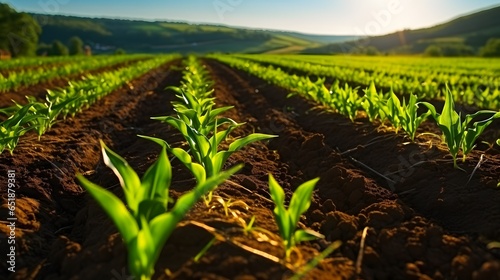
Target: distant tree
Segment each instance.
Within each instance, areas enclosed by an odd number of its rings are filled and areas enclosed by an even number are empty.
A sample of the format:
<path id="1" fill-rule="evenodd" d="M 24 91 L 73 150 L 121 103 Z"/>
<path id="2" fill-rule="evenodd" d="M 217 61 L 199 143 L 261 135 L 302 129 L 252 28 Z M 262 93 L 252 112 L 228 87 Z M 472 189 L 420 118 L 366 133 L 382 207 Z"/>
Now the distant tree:
<path id="1" fill-rule="evenodd" d="M 380 53 L 378 49 L 374 46 L 357 46 L 351 49 L 351 53 L 356 54 L 367 55 L 372 56 L 379 55 Z"/>
<path id="2" fill-rule="evenodd" d="M 425 49 L 424 54 L 428 56 L 435 57 L 443 56 L 448 57 L 473 56 L 474 54 L 473 48 L 469 46 L 462 43 L 445 43 L 441 44 L 434 44 L 430 45 Z"/>
<path id="3" fill-rule="evenodd" d="M 379 55 L 380 53 L 378 49 L 374 46 L 368 46 L 365 50 L 365 54 L 371 56 Z"/>
<path id="4" fill-rule="evenodd" d="M 65 56 L 69 54 L 68 48 L 61 42 L 59 40 L 55 40 L 52 44 L 50 53 L 49 54 L 49 55 L 54 56 Z"/>
<path id="5" fill-rule="evenodd" d="M 30 56 L 35 55 L 37 48 L 39 37 L 41 33 L 41 29 L 37 22 L 27 13 L 18 13 L 7 4 L 0 3 L 0 49 L 8 50 L 13 56 Z"/>
<path id="6" fill-rule="evenodd" d="M 439 46 L 433 45 L 431 45 L 426 48 L 424 53 L 425 53 L 426 56 L 435 57 L 439 57 L 443 56 L 443 52 L 441 48 Z"/>
<path id="7" fill-rule="evenodd" d="M 469 56 L 474 55 L 474 51 L 471 47 L 464 44 L 446 44 L 442 46 L 441 47 L 444 56 L 455 56 L 453 57 L 460 56 Z"/>
<path id="8" fill-rule="evenodd" d="M 489 39 L 485 45 L 485 46 L 480 49 L 480 55 L 484 57 L 500 57 L 500 38 L 492 38 L 490 39 Z"/>
<path id="9" fill-rule="evenodd" d="M 115 50 L 114 54 L 117 55 L 121 55 L 126 54 L 126 51 L 124 49 L 120 48 L 119 48 Z"/>
<path id="10" fill-rule="evenodd" d="M 69 54 L 72 55 L 83 55 L 84 53 L 84 44 L 82 40 L 79 37 L 75 36 L 69 39 Z"/>

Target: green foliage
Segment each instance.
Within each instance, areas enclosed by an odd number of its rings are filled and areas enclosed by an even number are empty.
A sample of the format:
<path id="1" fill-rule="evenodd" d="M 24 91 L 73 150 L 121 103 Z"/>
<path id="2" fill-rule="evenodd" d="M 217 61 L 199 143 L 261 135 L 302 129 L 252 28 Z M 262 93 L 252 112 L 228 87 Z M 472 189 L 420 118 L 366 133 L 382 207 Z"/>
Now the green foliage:
<path id="1" fill-rule="evenodd" d="M 495 119 L 500 117 L 500 112 L 481 110 L 473 114 L 467 114 L 462 122 L 461 114 L 456 112 L 453 97 L 450 90 L 447 87 L 445 103 L 441 114 L 437 113 L 435 107 L 431 104 L 427 102 L 418 102 L 428 108 L 430 113 L 437 123 L 442 132 L 450 153 L 453 157 L 454 167 L 458 168 L 456 159 L 459 152 L 461 150 L 463 154 L 463 160 L 465 161 L 467 154 L 475 147 L 475 142 L 489 124 Z M 490 115 L 490 117 L 484 120 L 473 122 L 475 118 L 483 115 Z"/>
<path id="2" fill-rule="evenodd" d="M 31 108 L 31 104 L 19 109 L 16 113 L 12 115 L 6 120 L 0 123 L 0 154 L 6 149 L 12 154 L 19 141 L 19 138 L 23 135 L 28 131 L 33 128 L 25 125 L 32 119 L 28 115 L 28 113 Z"/>
<path id="3" fill-rule="evenodd" d="M 285 194 L 282 188 L 270 173 L 269 176 L 269 185 L 271 197 L 275 204 L 274 213 L 275 219 L 277 223 L 281 237 L 285 246 L 287 259 L 290 257 L 291 249 L 299 243 L 303 241 L 313 240 L 322 237 L 319 233 L 309 230 L 296 229 L 301 215 L 306 212 L 310 205 L 314 188 L 319 179 L 318 178 L 305 182 L 298 187 L 293 194 L 288 209 L 285 206 Z"/>
<path id="4" fill-rule="evenodd" d="M 84 53 L 84 48 L 83 50 L 84 44 L 82 40 L 82 39 L 76 36 L 74 36 L 69 40 L 68 45 L 69 55 L 83 55 Z"/>
<path id="5" fill-rule="evenodd" d="M 418 116 L 417 111 L 417 96 L 410 94 L 408 105 L 403 97 L 403 105 L 397 96 L 391 91 L 388 98 L 386 106 L 383 107 L 385 117 L 388 118 L 391 123 L 396 129 L 396 134 L 400 128 L 404 128 L 403 129 L 410 137 L 413 142 L 416 135 L 416 130 L 425 119 L 431 114 L 428 112 Z"/>
<path id="6" fill-rule="evenodd" d="M 108 148 L 105 144 L 101 142 L 103 156 L 105 164 L 112 169 L 119 180 L 125 194 L 125 204 L 115 195 L 106 189 L 91 182 L 81 175 L 76 176 L 81 184 L 96 200 L 115 224 L 123 238 L 128 251 L 128 262 L 130 272 L 138 279 L 151 279 L 154 273 L 154 268 L 165 243 L 177 225 L 200 198 L 206 193 L 212 190 L 241 168 L 241 166 L 234 167 L 226 172 L 222 172 L 204 182 L 199 184 L 192 190 L 181 196 L 169 212 L 167 206 L 169 199 L 169 190 L 172 174 L 170 163 L 164 146 L 157 160 L 148 168 L 141 181 L 136 173 L 123 158 Z"/>
<path id="7" fill-rule="evenodd" d="M 62 89 L 50 90 L 47 91 L 46 102 L 38 102 L 32 97 L 28 97 L 28 104 L 22 106 L 17 104 L 7 108 L 1 109 L 0 112 L 10 117 L 5 121 L 0 123 L 1 136 L 4 138 L 0 141 L 0 154 L 5 148 L 12 153 L 19 140 L 19 137 L 29 130 L 34 129 L 38 132 L 39 137 L 47 131 L 57 120 L 61 115 L 64 119 L 68 115 L 74 115 L 78 113 L 84 108 L 89 106 L 104 96 L 120 87 L 126 82 L 131 80 L 165 63 L 165 62 L 178 56 L 172 55 L 169 56 L 159 56 L 149 60 L 141 61 L 124 68 L 109 72 L 105 72 L 95 76 L 88 75 L 85 79 L 74 82 L 70 82 L 68 87 Z"/>
<path id="8" fill-rule="evenodd" d="M 290 47 L 303 48 L 307 46 L 320 45 L 315 40 L 315 36 L 306 36 L 302 34 L 287 32 L 279 32 L 259 30 L 250 30 L 224 26 L 166 22 L 158 22 L 112 19 L 87 18 L 68 16 L 45 15 L 38 17 L 45 30 L 40 38 L 40 42 L 51 42 L 55 40 L 66 42 L 73 36 L 78 36 L 86 42 L 97 42 L 101 45 L 110 46 L 118 46 L 130 53 L 144 53 L 179 52 L 184 54 L 193 53 L 205 53 L 218 51 L 225 52 L 242 52 L 249 53 L 270 51 Z M 113 49 L 100 49 L 91 44 L 95 53 L 114 53 Z M 329 36 L 324 36 L 329 40 Z M 164 47 L 170 45 L 168 49 Z"/>
<path id="9" fill-rule="evenodd" d="M 120 48 L 119 48 L 115 50 L 114 54 L 117 55 L 122 55 L 126 54 L 126 51 L 124 49 Z"/>
<path id="10" fill-rule="evenodd" d="M 380 55 L 380 51 L 374 46 L 358 46 L 350 50 L 352 54 L 365 55 L 371 56 Z"/>
<path id="11" fill-rule="evenodd" d="M 251 134 L 233 141 L 226 150 L 221 150 L 220 146 L 229 136 L 232 131 L 242 125 L 229 118 L 222 117 L 220 115 L 233 107 L 224 107 L 213 109 L 215 102 L 212 96 L 213 90 L 207 89 L 210 84 L 207 78 L 208 74 L 193 56 L 188 58 L 181 88 L 169 87 L 177 92 L 178 101 L 172 101 L 177 117 L 169 116 L 155 117 L 151 118 L 166 123 L 177 129 L 183 136 L 189 147 L 189 153 L 179 148 L 170 148 L 167 143 L 159 139 L 151 139 L 168 147 L 170 152 L 176 156 L 193 174 L 198 182 L 202 182 L 207 178 L 219 173 L 227 160 L 234 152 L 253 142 L 272 138 L 277 136 L 257 133 Z M 191 155 L 193 157 L 196 164 L 192 162 Z M 204 171 L 200 171 L 200 164 Z"/>
<path id="12" fill-rule="evenodd" d="M 56 40 L 52 42 L 51 48 L 49 54 L 51 56 L 65 56 L 69 54 L 69 50 L 68 49 L 61 41 L 57 40 Z"/>
<path id="13" fill-rule="evenodd" d="M 132 55 L 128 56 L 122 56 L 118 57 L 114 56 L 77 57 L 50 57 L 45 59 L 55 63 L 60 62 L 60 65 L 53 66 L 48 63 L 44 66 L 30 69 L 22 69 L 18 71 L 13 71 L 6 77 L 0 75 L 0 93 L 12 89 L 17 89 L 23 86 L 27 86 L 36 84 L 56 78 L 59 78 L 74 74 L 81 74 L 87 71 L 97 69 L 106 66 L 112 66 L 127 61 L 133 60 L 139 58 L 146 58 L 149 56 L 143 55 Z M 22 63 L 23 61 L 30 62 L 30 60 L 22 59 L 17 66 L 35 66 L 41 58 L 37 58 L 33 63 Z M 5 69 L 9 69 L 7 63 L 6 64 Z"/>
<path id="14" fill-rule="evenodd" d="M 480 55 L 484 57 L 500 57 L 500 38 L 492 38 L 488 40 L 486 44 L 480 51 Z"/>
<path id="15" fill-rule="evenodd" d="M 429 45 L 425 50 L 424 54 L 431 57 L 439 57 L 443 56 L 443 51 L 440 46 L 434 45 Z"/>
<path id="16" fill-rule="evenodd" d="M 327 97 L 322 91 L 320 81 L 327 79 L 332 80 L 332 85 L 343 83 L 365 87 L 369 87 L 372 82 L 376 84 L 378 89 L 387 92 L 392 89 L 399 96 L 406 95 L 413 92 L 419 99 L 430 98 L 439 98 L 440 90 L 449 85 L 457 102 L 472 104 L 483 108 L 496 109 L 500 107 L 500 98 L 495 98 L 500 82 L 500 78 L 497 73 L 500 69 L 498 61 L 485 60 L 481 58 L 433 58 L 411 57 L 370 57 L 366 56 L 274 55 L 267 54 L 259 55 L 240 55 L 234 55 L 224 61 L 242 69 L 248 69 L 263 79 L 268 79 L 277 85 L 286 87 L 294 91 L 299 88 L 314 100 L 328 106 Z M 321 77 L 314 86 L 303 77 L 292 77 L 288 79 L 283 78 L 287 71 L 296 71 L 312 76 Z M 257 73 L 255 62 L 265 64 L 270 64 L 271 67 L 259 67 L 264 73 Z M 312 96 L 311 92 L 317 92 L 322 95 L 322 101 Z M 297 84 L 290 83 L 290 79 L 297 80 Z M 245 61 L 234 62 L 236 58 Z M 281 77 L 275 80 L 272 75 Z M 276 69 L 278 67 L 285 69 Z"/>
<path id="17" fill-rule="evenodd" d="M 0 3 L 0 49 L 9 51 L 13 57 L 26 56 L 34 56 L 36 51 L 39 37 L 41 33 L 41 29 L 37 22 L 27 13 L 18 13 L 7 4 Z"/>
<path id="18" fill-rule="evenodd" d="M 378 118 L 385 119 L 385 113 L 384 96 L 382 93 L 378 93 L 376 89 L 375 84 L 371 81 L 370 87 L 364 90 L 365 95 L 363 96 L 362 107 L 365 111 L 367 115 L 372 122 Z"/>

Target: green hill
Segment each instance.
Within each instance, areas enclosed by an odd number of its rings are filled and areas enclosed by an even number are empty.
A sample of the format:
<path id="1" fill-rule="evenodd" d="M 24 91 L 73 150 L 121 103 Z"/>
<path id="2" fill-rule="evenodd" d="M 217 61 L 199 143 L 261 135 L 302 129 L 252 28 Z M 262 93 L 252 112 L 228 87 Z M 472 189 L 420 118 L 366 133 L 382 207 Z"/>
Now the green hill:
<path id="1" fill-rule="evenodd" d="M 329 44 L 317 47 L 309 48 L 303 51 L 305 53 L 337 53 L 356 52 L 371 47 L 371 49 L 375 48 L 384 53 L 404 53 L 411 54 L 424 52 L 427 47 L 435 45 L 447 51 L 449 55 L 464 55 L 476 53 L 480 47 L 484 46 L 488 39 L 493 38 L 500 38 L 500 6 L 460 17 L 445 23 L 428 28 L 413 30 L 405 30 L 381 36 L 376 36 L 348 42 Z"/>
<path id="2" fill-rule="evenodd" d="M 289 32 L 255 30 L 214 25 L 193 24 L 174 22 L 157 22 L 146 21 L 81 17 L 32 14 L 42 27 L 42 33 L 40 37 L 40 43 L 49 44 L 56 39 L 66 43 L 73 36 L 78 36 L 88 45 L 92 47 L 93 53 L 102 53 L 111 52 L 120 47 L 128 52 L 180 52 L 184 53 L 195 52 L 199 53 L 216 52 L 232 52 L 253 53 L 274 52 L 290 50 L 295 52 L 308 48 L 319 46 L 327 42 L 337 42 L 355 38 L 347 36 L 329 36 L 311 35 Z"/>

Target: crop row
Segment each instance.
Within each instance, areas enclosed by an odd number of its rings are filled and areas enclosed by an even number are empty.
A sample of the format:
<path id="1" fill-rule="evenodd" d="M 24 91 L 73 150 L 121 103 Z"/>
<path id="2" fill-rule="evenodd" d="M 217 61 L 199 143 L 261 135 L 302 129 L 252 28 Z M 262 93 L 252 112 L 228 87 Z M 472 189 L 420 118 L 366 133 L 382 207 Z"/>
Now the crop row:
<path id="1" fill-rule="evenodd" d="M 222 204 L 228 216 L 228 208 L 236 202 L 226 201 L 221 197 L 213 197 L 213 190 L 241 168 L 241 164 L 223 171 L 226 160 L 234 153 L 250 143 L 275 137 L 274 135 L 255 133 L 236 139 L 225 150 L 221 144 L 229 139 L 231 132 L 244 124 L 222 116 L 224 112 L 231 110 L 232 106 L 216 108 L 208 73 L 195 57 L 188 57 L 186 64 L 183 81 L 180 87 L 169 87 L 177 93 L 178 100 L 172 102 L 176 116 L 151 117 L 177 129 L 182 135 L 188 145 L 187 149 L 171 147 L 166 140 L 145 136 L 139 136 L 159 144 L 162 149 L 157 159 L 145 173 L 142 180 L 123 158 L 109 149 L 105 144 L 101 142 L 104 161 L 118 176 L 125 195 L 125 203 L 112 193 L 100 186 L 95 185 L 81 175 L 77 176 L 82 185 L 99 203 L 115 224 L 123 238 L 128 251 L 128 260 L 129 270 L 136 279 L 150 279 L 154 273 L 154 267 L 166 241 L 178 224 L 197 201 L 203 199 L 208 209 L 212 208 L 213 199 Z M 271 197 L 276 205 L 274 212 L 286 252 L 287 260 L 294 247 L 301 241 L 315 239 L 319 234 L 304 230 L 296 230 L 300 216 L 309 208 L 313 190 L 318 179 L 311 180 L 298 187 L 291 199 L 290 206 L 285 208 L 285 192 L 270 174 L 269 183 Z M 175 156 L 192 174 L 196 181 L 196 187 L 179 197 L 174 205 L 169 210 L 169 189 L 172 178 L 172 171 L 167 152 Z M 243 232 L 263 230 L 254 227 L 255 216 L 248 223 L 243 220 Z M 242 200 L 240 204 L 246 205 Z"/>
<path id="2" fill-rule="evenodd" d="M 362 85 L 367 87 L 373 82 L 380 88 L 391 89 L 399 95 L 415 94 L 420 98 L 443 98 L 445 89 L 449 87 L 456 101 L 461 103 L 470 104 L 484 108 L 496 109 L 500 108 L 500 78 L 497 71 L 492 70 L 488 72 L 471 70 L 460 73 L 459 71 L 445 71 L 433 70 L 429 63 L 428 69 L 405 67 L 401 68 L 389 63 L 359 65 L 343 62 L 339 64 L 334 60 L 330 63 L 316 63 L 315 57 L 307 56 L 289 59 L 290 56 L 262 55 L 236 55 L 238 57 L 261 63 L 265 63 L 315 76 L 331 78 L 335 81 L 346 82 L 350 84 Z M 448 69 L 458 69 L 450 64 Z"/>
<path id="3" fill-rule="evenodd" d="M 53 64 L 58 63 L 63 63 L 79 61 L 89 59 L 85 56 L 52 56 L 50 57 L 29 57 L 17 58 L 5 61 L 0 64 L 0 70 L 17 70 L 18 68 L 29 67 L 35 67 Z M 97 58 L 105 57 L 107 56 L 93 56 Z"/>
<path id="4" fill-rule="evenodd" d="M 404 57 L 394 56 L 383 57 L 377 56 L 372 57 L 368 56 L 343 56 L 321 55 L 280 55 L 281 58 L 304 62 L 329 66 L 336 66 L 354 68 L 360 69 L 369 72 L 381 72 L 398 73 L 417 70 L 433 73 L 459 74 L 466 76 L 496 76 L 500 71 L 500 64 L 495 63 L 496 59 L 470 58 L 438 58 L 414 57 L 408 56 Z"/>
<path id="5" fill-rule="evenodd" d="M 427 102 L 418 102 L 416 95 L 411 94 L 407 101 L 404 97 L 402 102 L 392 90 L 386 93 L 377 92 L 374 83 L 364 90 L 364 95 L 360 96 L 357 91 L 347 84 L 342 88 L 337 81 L 329 89 L 325 86 L 322 78 L 313 83 L 309 78 L 295 75 L 290 75 L 283 71 L 270 66 L 266 66 L 233 56 L 213 55 L 212 57 L 233 67 L 243 70 L 268 82 L 292 91 L 290 95 L 299 94 L 336 111 L 354 120 L 360 111 L 364 111 L 371 121 L 378 119 L 382 122 L 389 121 L 397 133 L 399 129 L 403 129 L 413 142 L 416 135 L 417 129 L 427 117 L 432 116 L 440 128 L 450 153 L 453 157 L 454 165 L 457 169 L 457 157 L 460 151 L 464 160 L 474 147 L 477 139 L 493 120 L 500 117 L 500 112 L 483 110 L 467 115 L 463 118 L 455 109 L 454 98 L 450 90 L 445 91 L 445 102 L 442 112 L 438 113 L 433 105 Z M 427 108 L 427 112 L 419 115 L 417 112 L 420 105 Z M 473 121 L 479 116 L 487 116 L 480 121 Z"/>
<path id="6" fill-rule="evenodd" d="M 129 61 L 148 57 L 144 55 L 128 55 L 126 56 L 108 56 L 103 58 L 95 57 L 79 60 L 67 64 L 51 66 L 48 69 L 43 67 L 24 70 L 16 72 L 11 72 L 7 75 L 0 74 L 0 92 L 5 92 L 13 89 L 15 90 L 21 87 L 33 85 L 56 78 L 66 77 L 65 76 L 84 73 L 84 72 L 118 64 Z"/>
<path id="7" fill-rule="evenodd" d="M 61 115 L 65 119 L 68 115 L 73 116 L 85 108 L 87 108 L 101 98 L 106 95 L 117 89 L 127 82 L 138 77 L 155 68 L 177 57 L 176 55 L 171 55 L 167 56 L 160 56 L 144 61 L 137 62 L 127 67 L 93 76 L 89 75 L 84 79 L 80 81 L 70 82 L 68 87 L 55 90 L 48 90 L 45 102 L 38 102 L 34 97 L 28 96 L 28 104 L 22 105 L 16 103 L 14 106 L 2 109 L 0 112 L 9 116 L 8 119 L 0 123 L 0 153 L 7 149 L 12 153 L 17 145 L 20 137 L 30 130 L 36 130 L 39 136 L 39 138 L 57 122 Z"/>

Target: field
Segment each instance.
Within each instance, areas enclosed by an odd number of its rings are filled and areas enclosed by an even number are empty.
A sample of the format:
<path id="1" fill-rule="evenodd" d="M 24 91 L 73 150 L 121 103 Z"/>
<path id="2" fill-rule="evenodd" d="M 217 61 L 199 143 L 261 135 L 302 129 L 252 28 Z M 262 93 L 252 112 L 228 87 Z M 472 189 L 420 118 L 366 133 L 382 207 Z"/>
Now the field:
<path id="1" fill-rule="evenodd" d="M 500 59 L 278 55 L 213 55 L 198 57 L 135 55 L 49 60 L 14 60 L 0 66 L 0 125 L 1 135 L 0 176 L 2 199 L 0 231 L 4 237 L 0 247 L 3 257 L 14 250 L 15 273 L 9 272 L 13 264 L 3 260 L 1 279 L 131 279 L 132 273 L 147 278 L 152 271 L 147 259 L 159 249 L 152 279 L 390 279 L 500 279 L 500 175 L 500 106 Z M 319 237 L 301 242 L 298 235 L 285 239 L 283 225 L 275 221 L 286 214 L 276 203 L 279 192 L 270 187 L 269 173 L 284 190 L 286 208 L 300 185 L 317 177 L 309 207 L 299 211 L 298 229 L 310 229 Z M 142 206 L 129 195 L 140 176 L 139 187 L 151 187 L 154 197 Z M 155 225 L 156 202 L 172 216 L 156 216 L 174 225 L 170 229 Z M 212 160 L 211 155 L 227 150 L 227 161 Z M 128 211 L 135 215 L 149 206 L 149 212 L 138 218 L 122 214 Z M 212 117 L 203 114 L 212 108 L 225 108 Z M 111 195 L 129 203 L 121 209 Z M 156 241 L 158 232 L 163 232 L 167 242 Z M 306 194 L 297 200 L 307 206 L 309 199 Z M 122 213 L 121 218 L 110 219 L 113 211 Z M 134 231 L 139 241 L 127 241 Z M 230 168 L 244 163 L 238 172 Z M 154 142 L 139 135 L 157 138 Z M 135 254 L 139 261 L 127 259 Z M 88 181 L 103 187 L 94 188 Z M 201 94 L 192 97 L 185 92 Z"/>

